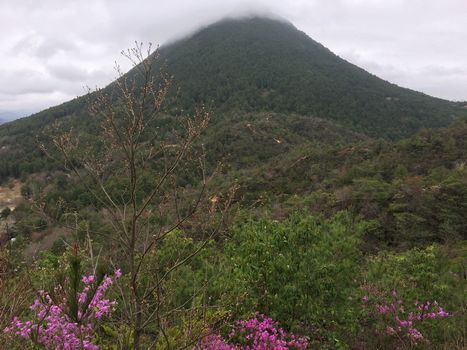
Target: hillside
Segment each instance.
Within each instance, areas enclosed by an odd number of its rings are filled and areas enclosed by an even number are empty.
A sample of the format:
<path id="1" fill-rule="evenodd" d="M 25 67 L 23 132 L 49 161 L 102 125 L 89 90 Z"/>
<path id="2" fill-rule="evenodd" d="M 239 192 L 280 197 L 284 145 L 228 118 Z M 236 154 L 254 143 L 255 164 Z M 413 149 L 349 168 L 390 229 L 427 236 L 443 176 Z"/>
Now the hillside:
<path id="1" fill-rule="evenodd" d="M 200 30 L 191 36 L 161 48 L 161 63 L 174 78 L 173 88 L 165 106 L 167 115 L 179 115 L 182 111 L 189 112 L 196 106 L 203 104 L 212 110 L 216 123 L 223 125 L 223 130 L 228 133 L 235 126 L 234 115 L 254 116 L 270 112 L 282 115 L 281 128 L 299 130 L 300 126 L 292 115 L 300 115 L 303 128 L 308 129 L 314 117 L 327 120 L 341 131 L 347 128 L 363 136 L 395 138 L 410 135 L 423 127 L 438 127 L 448 125 L 456 115 L 467 114 L 467 110 L 460 104 L 438 99 L 388 83 L 345 61 L 288 23 L 262 18 L 224 20 Z M 1 180 L 9 176 L 19 177 L 23 174 L 56 167 L 45 160 L 37 148 L 36 139 L 43 129 L 49 127 L 57 120 L 66 120 L 84 132 L 94 133 L 97 129 L 94 121 L 89 118 L 85 96 L 48 109 L 29 117 L 0 126 L 0 146 L 2 152 Z M 129 77 L 135 74 L 130 70 Z M 112 83 L 106 89 L 112 89 Z"/>
<path id="2" fill-rule="evenodd" d="M 233 171 L 220 181 L 219 186 L 237 179 L 240 189 L 237 195 L 247 204 L 259 203 L 263 206 L 269 207 L 278 219 L 288 216 L 289 211 L 299 207 L 320 214 L 331 215 L 345 209 L 376 223 L 366 242 L 369 246 L 376 245 L 404 247 L 425 245 L 429 242 L 445 242 L 467 239 L 467 219 L 464 214 L 467 210 L 467 121 L 465 117 L 446 128 L 434 130 L 424 130 L 411 137 L 394 143 L 378 140 L 369 140 L 352 144 L 321 147 L 314 144 L 303 145 L 271 158 L 260 166 Z"/>
<path id="3" fill-rule="evenodd" d="M 391 84 L 338 57 L 326 48 L 295 28 L 292 24 L 263 18 L 254 18 L 239 20 L 225 20 L 212 25 L 183 40 L 162 49 L 162 57 L 166 60 L 169 72 L 174 75 L 178 90 L 177 101 L 186 110 L 195 104 L 204 103 L 222 111 L 236 109 L 250 111 L 270 111 L 308 115 L 328 119 L 371 136 L 395 138 L 412 134 L 422 127 L 433 127 L 446 126 L 460 109 L 456 104 Z"/>

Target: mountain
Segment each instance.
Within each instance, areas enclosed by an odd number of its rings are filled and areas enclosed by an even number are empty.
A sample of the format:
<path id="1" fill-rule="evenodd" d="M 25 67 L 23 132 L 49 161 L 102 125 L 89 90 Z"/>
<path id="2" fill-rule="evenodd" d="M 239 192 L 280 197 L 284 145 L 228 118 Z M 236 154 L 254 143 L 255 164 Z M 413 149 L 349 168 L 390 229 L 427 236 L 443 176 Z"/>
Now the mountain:
<path id="1" fill-rule="evenodd" d="M 202 103 L 212 110 L 215 117 L 205 141 L 240 166 L 244 165 L 247 156 L 250 164 L 308 142 L 344 143 L 371 137 L 400 138 L 414 133 L 421 128 L 446 126 L 458 116 L 467 114 L 467 110 L 461 104 L 439 99 L 389 83 L 340 58 L 288 22 L 256 17 L 223 20 L 199 30 L 190 36 L 160 48 L 161 64 L 174 78 L 174 86 L 166 101 L 165 110 L 169 116 L 192 110 Z M 36 136 L 58 119 L 67 121 L 84 132 L 94 133 L 98 129 L 87 113 L 86 100 L 83 96 L 23 119 L 0 126 L 0 147 L 2 154 L 1 179 L 56 167 L 45 159 L 36 146 Z M 263 147 L 253 147 L 257 152 L 251 155 L 250 148 L 255 142 Z M 255 126 L 263 133 L 251 134 Z M 135 74 L 133 70 L 127 73 L 129 78 Z M 241 145 L 239 140 L 249 140 Z M 280 143 L 273 140 L 289 140 Z M 237 134 L 227 139 L 228 134 Z M 111 83 L 106 89 L 113 89 Z M 171 127 L 174 122 L 165 124 Z"/>
<path id="2" fill-rule="evenodd" d="M 461 109 L 456 104 L 391 84 L 340 58 L 289 23 L 263 18 L 249 18 L 237 20 L 225 20 L 204 28 L 190 37 L 162 49 L 162 57 L 166 60 L 169 72 L 174 75 L 176 85 L 179 89 L 177 102 L 186 109 L 195 104 L 204 103 L 224 111 L 235 109 L 250 111 L 273 111 L 283 113 L 294 113 L 325 118 L 372 136 L 396 138 L 411 135 L 422 127 L 435 127 L 446 126 Z"/>

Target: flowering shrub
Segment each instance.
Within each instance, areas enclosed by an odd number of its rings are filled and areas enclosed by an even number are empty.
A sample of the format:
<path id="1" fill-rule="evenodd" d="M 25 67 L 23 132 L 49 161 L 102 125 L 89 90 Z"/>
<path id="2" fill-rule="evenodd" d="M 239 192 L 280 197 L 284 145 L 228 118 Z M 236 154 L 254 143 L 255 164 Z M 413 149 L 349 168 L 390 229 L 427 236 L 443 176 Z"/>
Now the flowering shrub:
<path id="1" fill-rule="evenodd" d="M 279 327 L 277 323 L 267 316 L 257 313 L 255 318 L 247 320 L 241 320 L 236 322 L 234 327 L 229 331 L 227 343 L 220 335 L 209 335 L 202 340 L 200 345 L 193 348 L 193 350 L 233 350 L 237 349 L 248 350 L 269 350 L 306 349 L 308 345 L 308 339 L 305 337 L 298 337 L 291 333 L 287 333 L 283 329 Z"/>
<path id="2" fill-rule="evenodd" d="M 425 339 L 419 328 L 423 321 L 439 318 L 444 318 L 450 316 L 436 301 L 432 302 L 428 301 L 422 302 L 416 301 L 413 305 L 406 306 L 403 300 L 399 298 L 397 292 L 393 290 L 392 295 L 393 300 L 389 301 L 373 300 L 373 298 L 367 295 L 362 297 L 362 301 L 369 309 L 370 314 L 379 323 L 381 335 L 386 336 L 395 337 L 403 342 L 405 340 L 414 345 Z"/>
<path id="3" fill-rule="evenodd" d="M 94 275 L 82 276 L 81 281 L 85 287 L 77 295 L 68 299 L 64 298 L 57 304 L 46 291 L 39 291 L 39 296 L 29 308 L 35 313 L 34 319 L 23 322 L 16 317 L 12 321 L 10 326 L 4 329 L 5 333 L 32 340 L 34 343 L 43 345 L 48 349 L 57 349 L 76 350 L 80 349 L 93 350 L 100 349 L 94 342 L 95 326 L 96 321 L 109 314 L 115 302 L 104 298 L 105 293 L 112 283 L 112 279 L 106 275 L 98 284 Z M 118 279 L 121 275 L 120 270 L 115 270 L 115 278 Z"/>

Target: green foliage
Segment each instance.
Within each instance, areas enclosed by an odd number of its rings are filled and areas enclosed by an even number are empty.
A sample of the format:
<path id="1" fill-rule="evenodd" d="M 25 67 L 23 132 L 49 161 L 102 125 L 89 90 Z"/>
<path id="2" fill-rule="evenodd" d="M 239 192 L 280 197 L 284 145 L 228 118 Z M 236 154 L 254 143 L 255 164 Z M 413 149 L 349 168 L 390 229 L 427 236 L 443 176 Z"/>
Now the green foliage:
<path id="1" fill-rule="evenodd" d="M 465 265 L 466 241 L 450 247 L 431 246 L 421 249 L 414 249 L 399 253 L 382 252 L 375 256 L 369 257 L 364 287 L 367 290 L 363 293 L 373 292 L 390 294 L 393 290 L 398 292 L 396 300 L 403 300 L 408 304 L 413 305 L 417 300 L 420 304 L 429 301 L 436 301 L 452 315 L 446 320 L 422 323 L 422 330 L 430 341 L 433 348 L 437 348 L 445 344 L 453 344 L 461 342 L 465 335 L 466 307 L 465 302 L 466 281 L 464 277 L 465 271 Z"/>
<path id="2" fill-rule="evenodd" d="M 14 229 L 17 234 L 25 237 L 29 237 L 32 232 L 39 231 L 43 231 L 47 229 L 48 225 L 47 221 L 30 207 L 26 205 L 22 205 L 14 211 L 15 218 L 17 222 L 15 225 Z"/>
<path id="3" fill-rule="evenodd" d="M 380 288 L 391 291 L 396 289 L 406 299 L 423 301 L 433 299 L 443 303 L 449 303 L 452 290 L 448 284 L 453 284 L 456 279 L 448 271 L 449 264 L 445 262 L 445 258 L 441 253 L 440 248 L 434 246 L 430 246 L 424 249 L 412 249 L 402 253 L 391 253 L 383 252 L 369 259 L 367 278 L 369 283 L 378 284 Z"/>
<path id="4" fill-rule="evenodd" d="M 268 220 L 249 220 L 236 226 L 233 231 L 233 237 L 231 242 L 226 243 L 224 256 L 221 265 L 222 272 L 213 284 L 213 289 L 221 299 L 225 301 L 238 316 L 248 315 L 253 309 L 270 315 L 291 329 L 309 330 L 314 329 L 327 335 L 336 332 L 350 331 L 354 327 L 357 314 L 358 300 L 357 290 L 362 257 L 360 249 L 361 240 L 366 224 L 356 220 L 348 213 L 342 212 L 329 219 L 312 216 L 303 212 L 297 212 L 284 222 L 279 222 Z"/>
<path id="5" fill-rule="evenodd" d="M 271 159 L 268 163 L 228 174 L 238 181 L 244 201 L 250 204 L 260 201 L 272 208 L 278 208 L 284 212 L 300 206 L 329 217 L 339 210 L 346 209 L 375 223 L 373 231 L 369 231 L 365 241 L 369 249 L 374 250 L 384 247 L 397 247 L 405 249 L 415 246 L 422 246 L 435 242 L 454 242 L 467 237 L 467 218 L 464 214 L 467 210 L 467 171 L 465 166 L 467 158 L 467 119 L 462 119 L 445 129 L 422 131 L 413 137 L 394 144 L 373 140 L 352 145 L 310 145 L 299 147 Z M 411 145 L 423 142 L 424 147 L 414 149 Z M 445 150 L 441 154 L 437 149 Z"/>
<path id="6" fill-rule="evenodd" d="M 215 268 L 214 264 L 216 256 L 215 249 L 215 245 L 213 241 L 209 241 L 205 243 L 197 242 L 180 231 L 174 231 L 168 235 L 155 253 L 150 258 L 148 264 L 153 267 L 151 270 L 160 276 L 169 273 L 165 281 L 163 288 L 173 291 L 171 298 L 163 306 L 169 310 L 171 306 L 182 305 L 187 309 L 191 306 L 195 305 L 199 298 L 205 292 L 207 280 L 214 274 Z M 190 257 L 185 264 L 172 271 L 172 267 L 177 264 L 186 257 Z"/>
<path id="7" fill-rule="evenodd" d="M 12 210 L 8 207 L 7 207 L 2 210 L 1 210 L 0 214 L 0 218 L 5 219 L 10 215 L 11 211 Z"/>

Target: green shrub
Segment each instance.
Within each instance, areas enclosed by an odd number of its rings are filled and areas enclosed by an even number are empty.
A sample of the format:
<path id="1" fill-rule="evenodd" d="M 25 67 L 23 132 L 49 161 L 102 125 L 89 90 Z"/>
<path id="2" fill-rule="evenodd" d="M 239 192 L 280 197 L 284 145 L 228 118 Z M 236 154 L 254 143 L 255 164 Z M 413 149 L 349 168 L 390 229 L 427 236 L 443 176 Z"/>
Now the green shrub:
<path id="1" fill-rule="evenodd" d="M 284 222 L 268 220 L 250 220 L 235 227 L 232 240 L 225 244 L 225 252 L 221 266 L 222 272 L 214 284 L 213 289 L 219 298 L 233 310 L 237 317 L 242 317 L 254 311 L 258 311 L 270 315 L 288 328 L 315 335 L 321 333 L 331 338 L 342 337 L 355 331 L 359 305 L 358 289 L 361 263 L 363 258 L 360 249 L 361 240 L 366 224 L 354 219 L 348 212 L 340 212 L 330 219 L 315 216 L 302 212 L 297 212 Z"/>

